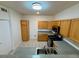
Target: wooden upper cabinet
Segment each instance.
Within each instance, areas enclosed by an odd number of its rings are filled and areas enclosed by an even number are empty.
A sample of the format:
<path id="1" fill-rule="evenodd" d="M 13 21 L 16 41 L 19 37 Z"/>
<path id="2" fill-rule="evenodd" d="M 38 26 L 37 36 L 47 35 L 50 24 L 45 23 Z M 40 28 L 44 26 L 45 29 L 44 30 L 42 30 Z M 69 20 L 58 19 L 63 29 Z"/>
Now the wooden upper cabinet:
<path id="1" fill-rule="evenodd" d="M 70 33 L 69 37 L 73 40 L 79 43 L 79 18 L 78 20 L 76 19 L 72 20 L 71 23 Z"/>
<path id="2" fill-rule="evenodd" d="M 52 23 L 54 22 L 50 21 L 48 23 L 48 29 L 52 29 Z"/>
<path id="3" fill-rule="evenodd" d="M 60 21 L 58 20 L 56 21 L 54 21 L 54 25 L 60 26 Z"/>
<path id="4" fill-rule="evenodd" d="M 41 29 L 47 29 L 48 27 L 48 21 L 38 21 L 38 28 Z"/>
<path id="5" fill-rule="evenodd" d="M 52 25 L 53 26 L 55 25 L 60 26 L 60 21 L 58 20 L 56 21 L 49 21 L 48 24 L 48 29 L 52 29 Z"/>
<path id="6" fill-rule="evenodd" d="M 22 40 L 24 41 L 28 41 L 29 39 L 29 21 L 25 20 L 21 20 L 21 28 Z"/>
<path id="7" fill-rule="evenodd" d="M 61 33 L 64 37 L 68 37 L 69 35 L 69 33 L 70 29 L 69 31 L 70 27 L 70 22 L 72 21 L 68 20 L 61 20 L 60 31 L 60 35 Z"/>

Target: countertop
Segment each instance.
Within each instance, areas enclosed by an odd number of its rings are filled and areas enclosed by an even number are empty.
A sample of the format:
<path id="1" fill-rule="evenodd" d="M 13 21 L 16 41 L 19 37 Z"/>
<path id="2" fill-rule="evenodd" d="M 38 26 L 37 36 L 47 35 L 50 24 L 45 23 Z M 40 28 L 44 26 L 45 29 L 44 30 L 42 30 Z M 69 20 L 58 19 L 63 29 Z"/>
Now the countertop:
<path id="1" fill-rule="evenodd" d="M 42 34 L 53 35 L 54 33 L 50 30 L 44 30 L 46 31 L 42 30 L 40 30 L 39 29 L 38 34 Z"/>

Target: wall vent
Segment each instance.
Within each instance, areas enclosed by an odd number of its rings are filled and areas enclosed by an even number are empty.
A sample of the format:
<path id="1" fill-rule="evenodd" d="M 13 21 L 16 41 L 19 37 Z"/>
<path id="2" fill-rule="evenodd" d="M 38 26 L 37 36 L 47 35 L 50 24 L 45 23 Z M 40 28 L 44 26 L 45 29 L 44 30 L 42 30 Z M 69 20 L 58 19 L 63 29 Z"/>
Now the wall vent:
<path id="1" fill-rule="evenodd" d="M 7 9 L 3 8 L 0 8 L 2 10 L 0 11 L 7 12 Z"/>

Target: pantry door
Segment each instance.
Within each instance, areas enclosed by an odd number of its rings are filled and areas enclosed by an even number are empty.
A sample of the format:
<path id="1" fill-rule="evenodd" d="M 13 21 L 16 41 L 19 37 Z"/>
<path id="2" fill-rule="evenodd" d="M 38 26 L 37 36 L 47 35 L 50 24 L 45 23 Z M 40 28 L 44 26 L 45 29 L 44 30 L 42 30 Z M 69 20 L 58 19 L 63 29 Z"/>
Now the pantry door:
<path id="1" fill-rule="evenodd" d="M 29 21 L 25 20 L 21 20 L 21 28 L 22 40 L 24 41 L 28 41 L 29 39 Z"/>

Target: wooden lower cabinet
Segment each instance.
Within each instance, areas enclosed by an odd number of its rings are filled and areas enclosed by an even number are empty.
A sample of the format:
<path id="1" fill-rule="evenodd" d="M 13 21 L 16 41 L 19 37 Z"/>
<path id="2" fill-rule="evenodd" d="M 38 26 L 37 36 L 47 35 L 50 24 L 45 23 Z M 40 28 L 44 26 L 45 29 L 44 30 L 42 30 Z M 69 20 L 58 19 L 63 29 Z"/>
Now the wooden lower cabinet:
<path id="1" fill-rule="evenodd" d="M 79 43 L 79 19 L 77 20 L 75 19 L 71 21 L 71 25 L 69 37 L 74 41 Z"/>
<path id="2" fill-rule="evenodd" d="M 48 39 L 48 34 L 38 34 L 38 41 L 47 41 Z"/>

